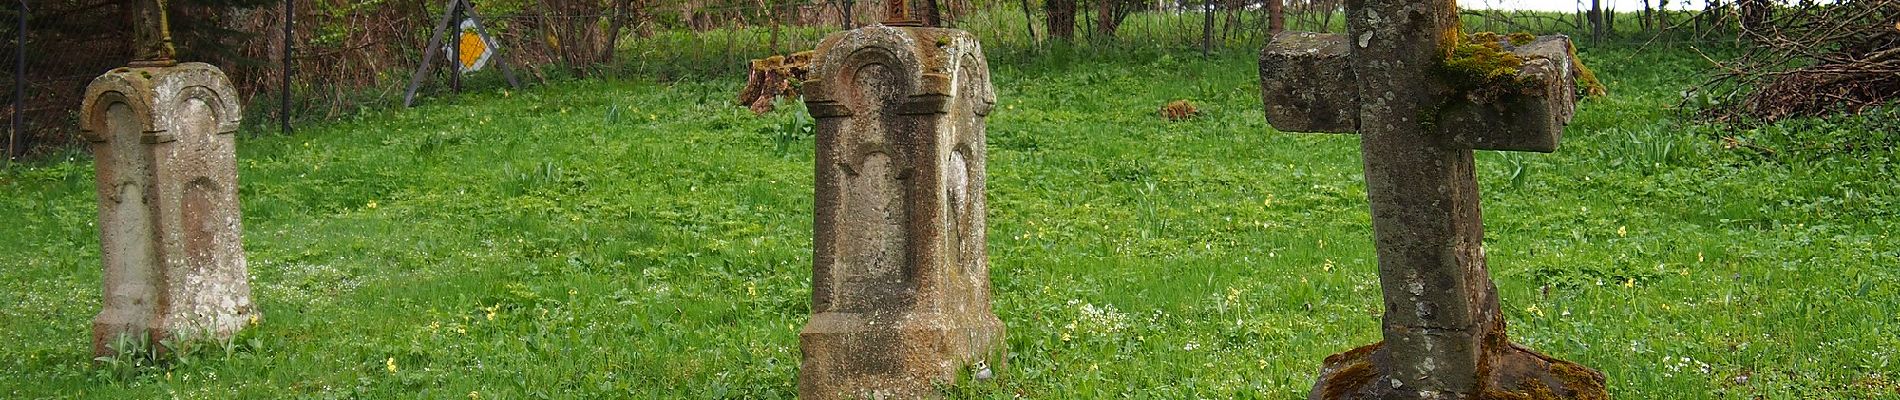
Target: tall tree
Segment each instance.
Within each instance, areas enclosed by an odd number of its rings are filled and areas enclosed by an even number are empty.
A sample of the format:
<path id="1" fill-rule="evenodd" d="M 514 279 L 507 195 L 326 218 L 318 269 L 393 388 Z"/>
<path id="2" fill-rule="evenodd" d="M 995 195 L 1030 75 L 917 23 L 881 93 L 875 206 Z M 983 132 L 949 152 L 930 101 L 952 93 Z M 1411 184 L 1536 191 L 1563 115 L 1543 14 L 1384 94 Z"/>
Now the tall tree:
<path id="1" fill-rule="evenodd" d="M 1094 30 L 1096 35 L 1105 38 L 1114 36 L 1125 17 L 1137 10 L 1145 3 L 1141 0 L 1094 0 L 1096 15 Z"/>
<path id="2" fill-rule="evenodd" d="M 1267 14 L 1268 26 L 1269 34 L 1276 34 L 1285 30 L 1284 9 L 1284 0 L 1264 0 Z"/>
<path id="3" fill-rule="evenodd" d="M 1605 21 L 1602 8 L 1601 0 L 1591 0 L 1591 6 L 1587 13 L 1588 22 L 1591 28 L 1592 40 L 1599 41 L 1603 38 Z"/>
<path id="4" fill-rule="evenodd" d="M 1077 0 L 1049 0 L 1045 3 L 1047 24 L 1050 37 L 1065 40 L 1072 40 L 1074 36 L 1077 8 Z"/>
<path id="5" fill-rule="evenodd" d="M 922 10 L 921 15 L 922 19 L 927 26 L 936 27 L 945 27 L 944 23 L 940 6 L 937 0 L 920 0 Z"/>

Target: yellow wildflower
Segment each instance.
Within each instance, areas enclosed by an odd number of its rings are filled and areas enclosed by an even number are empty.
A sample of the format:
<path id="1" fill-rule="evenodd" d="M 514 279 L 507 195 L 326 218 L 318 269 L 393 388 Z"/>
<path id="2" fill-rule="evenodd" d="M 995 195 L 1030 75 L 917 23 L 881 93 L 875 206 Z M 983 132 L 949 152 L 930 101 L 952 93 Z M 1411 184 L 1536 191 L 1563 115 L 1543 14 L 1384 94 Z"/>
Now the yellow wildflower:
<path id="1" fill-rule="evenodd" d="M 391 357 L 386 360 L 386 366 L 387 370 L 391 373 L 396 373 L 398 370 L 396 363 L 393 357 Z"/>

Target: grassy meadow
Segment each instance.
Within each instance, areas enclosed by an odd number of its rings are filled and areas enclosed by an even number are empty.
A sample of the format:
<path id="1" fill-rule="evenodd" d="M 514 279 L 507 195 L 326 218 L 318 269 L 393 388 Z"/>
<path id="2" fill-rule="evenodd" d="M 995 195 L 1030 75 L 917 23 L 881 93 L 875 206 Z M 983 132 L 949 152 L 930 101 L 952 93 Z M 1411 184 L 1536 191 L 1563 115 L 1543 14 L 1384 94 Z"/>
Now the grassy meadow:
<path id="1" fill-rule="evenodd" d="M 90 357 L 89 320 L 98 312 L 101 280 L 91 162 L 83 154 L 0 171 L 0 398 L 794 398 L 799 330 L 810 312 L 813 150 L 806 117 L 796 103 L 758 118 L 731 103 L 742 76 L 677 81 L 572 81 L 518 91 L 494 89 L 308 125 L 292 136 L 245 137 L 238 147 L 245 247 L 262 324 L 230 342 L 189 347 L 160 363 L 132 356 L 96 363 Z M 992 65 L 1000 101 L 989 120 L 989 241 L 996 312 L 1008 326 L 1009 364 L 995 381 L 953 389 L 966 398 L 1304 398 L 1325 356 L 1378 340 L 1380 304 L 1358 142 L 1353 135 L 1279 134 L 1261 116 L 1253 53 L 1231 50 L 1206 61 L 1186 53 L 1117 58 L 1056 49 L 1028 61 Z M 1900 399 L 1900 191 L 1892 107 L 1871 116 L 1732 129 L 1684 123 L 1672 108 L 1705 61 L 1685 47 L 1618 45 L 1582 49 L 1612 95 L 1585 101 L 1556 154 L 1479 153 L 1490 267 L 1516 341 L 1605 372 L 1613 397 L 1626 399 Z M 1173 99 L 1192 99 L 1203 115 L 1172 124 L 1154 115 Z"/>

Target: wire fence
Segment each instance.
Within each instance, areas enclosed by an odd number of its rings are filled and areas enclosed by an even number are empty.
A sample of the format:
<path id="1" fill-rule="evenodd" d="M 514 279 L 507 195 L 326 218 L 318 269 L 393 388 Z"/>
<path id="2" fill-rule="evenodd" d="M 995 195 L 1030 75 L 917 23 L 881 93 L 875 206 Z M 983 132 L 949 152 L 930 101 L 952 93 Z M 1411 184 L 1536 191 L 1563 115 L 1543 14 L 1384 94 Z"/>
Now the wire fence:
<path id="1" fill-rule="evenodd" d="M 485 23 L 509 60 L 532 83 L 578 76 L 668 79 L 711 76 L 742 81 L 752 60 L 813 49 L 826 35 L 884 21 L 885 2 L 874 0 L 729 0 L 723 5 L 706 5 L 703 0 L 628 8 L 596 7 L 592 13 L 548 7 L 554 0 L 541 0 L 487 13 Z M 252 33 L 227 61 L 207 60 L 224 67 L 249 98 L 246 120 L 253 132 L 268 131 L 287 115 L 304 120 L 328 119 L 365 109 L 395 106 L 443 7 L 431 0 L 355 3 L 343 12 L 309 0 L 292 0 L 295 6 L 255 9 L 224 16 L 233 30 Z M 993 64 L 1032 62 L 1055 51 L 1089 55 L 1255 53 L 1269 40 L 1268 12 L 1262 0 L 1096 0 L 1075 2 L 1070 38 L 1053 38 L 1048 0 L 934 0 L 943 25 L 975 34 Z M 0 59 L 21 70 L 4 72 L 11 94 L 0 106 L 13 120 L 5 134 L 7 154 L 69 150 L 78 142 L 72 114 L 85 83 L 109 66 L 61 64 L 72 58 L 47 47 L 69 46 L 36 37 L 8 44 L 21 50 Z M 1468 10 L 1463 13 L 1468 30 L 1582 34 L 1588 29 L 1584 13 Z M 1287 30 L 1344 32 L 1343 0 L 1282 0 Z M 1701 12 L 1687 11 L 1633 14 L 1614 20 L 1609 32 L 1634 33 L 1683 26 L 1694 20 L 1699 32 Z M 6 14 L 22 21 L 3 40 L 36 35 L 23 7 Z M 109 37 L 84 53 L 107 59 L 123 45 Z M 471 87 L 496 86 L 497 74 L 471 76 Z M 425 87 L 422 95 L 440 95 L 447 89 L 438 84 Z M 594 48 L 605 57 L 582 57 L 585 48 Z M 486 2 L 499 6 L 506 0 L 474 1 L 479 10 Z M 293 102 L 278 102 L 278 94 L 292 93 Z M 446 82 L 444 68 L 431 81 Z M 296 16 L 296 24 L 284 23 L 286 13 Z M 48 21 L 46 29 L 60 29 L 58 21 Z"/>

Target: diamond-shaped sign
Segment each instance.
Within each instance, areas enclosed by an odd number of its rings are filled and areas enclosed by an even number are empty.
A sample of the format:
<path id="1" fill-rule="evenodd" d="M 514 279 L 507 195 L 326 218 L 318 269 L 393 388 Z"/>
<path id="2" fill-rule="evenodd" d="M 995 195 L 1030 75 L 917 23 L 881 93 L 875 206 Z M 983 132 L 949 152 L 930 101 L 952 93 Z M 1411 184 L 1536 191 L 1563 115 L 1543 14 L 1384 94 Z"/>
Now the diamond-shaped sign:
<path id="1" fill-rule="evenodd" d="M 472 18 L 462 19 L 455 40 L 444 44 L 444 54 L 459 54 L 459 59 L 453 61 L 461 63 L 460 70 L 465 74 L 477 72 L 484 68 L 496 48 L 493 41 L 481 34 L 481 30 L 476 20 Z M 459 53 L 453 52 L 447 47 L 451 45 L 459 46 Z"/>

